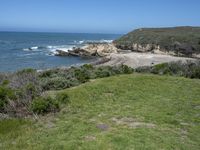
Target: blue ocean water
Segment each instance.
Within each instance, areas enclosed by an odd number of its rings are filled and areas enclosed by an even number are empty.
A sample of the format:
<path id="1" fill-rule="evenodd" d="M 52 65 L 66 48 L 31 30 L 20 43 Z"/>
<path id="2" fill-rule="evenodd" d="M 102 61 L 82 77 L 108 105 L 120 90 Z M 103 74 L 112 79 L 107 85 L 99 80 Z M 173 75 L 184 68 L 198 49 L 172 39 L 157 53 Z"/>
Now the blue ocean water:
<path id="1" fill-rule="evenodd" d="M 0 72 L 6 72 L 15 71 L 21 69 L 27 68 L 44 69 L 58 67 L 75 65 L 85 63 L 91 62 L 91 59 L 87 59 L 76 57 L 64 57 L 54 56 L 56 49 L 60 49 L 65 50 L 70 49 L 75 46 L 80 46 L 86 43 L 91 42 L 109 42 L 121 36 L 120 35 L 110 34 L 89 34 L 67 33 L 41 33 L 9 32 L 0 32 Z"/>

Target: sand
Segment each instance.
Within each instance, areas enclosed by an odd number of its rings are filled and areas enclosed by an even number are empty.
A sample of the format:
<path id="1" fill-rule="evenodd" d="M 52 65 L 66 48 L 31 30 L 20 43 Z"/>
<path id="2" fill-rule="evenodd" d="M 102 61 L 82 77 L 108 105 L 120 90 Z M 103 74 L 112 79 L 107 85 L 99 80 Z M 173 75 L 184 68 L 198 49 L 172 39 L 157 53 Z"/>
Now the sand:
<path id="1" fill-rule="evenodd" d="M 130 52 L 128 53 L 114 53 L 109 55 L 111 56 L 107 56 L 109 59 L 110 60 L 106 62 L 101 64 L 102 65 L 108 65 L 113 66 L 123 64 L 133 68 L 135 68 L 143 66 L 150 66 L 158 64 L 167 62 L 182 61 L 184 62 L 188 60 L 194 61 L 196 59 L 183 57 L 178 57 L 162 54 L 143 53 L 134 52 Z"/>

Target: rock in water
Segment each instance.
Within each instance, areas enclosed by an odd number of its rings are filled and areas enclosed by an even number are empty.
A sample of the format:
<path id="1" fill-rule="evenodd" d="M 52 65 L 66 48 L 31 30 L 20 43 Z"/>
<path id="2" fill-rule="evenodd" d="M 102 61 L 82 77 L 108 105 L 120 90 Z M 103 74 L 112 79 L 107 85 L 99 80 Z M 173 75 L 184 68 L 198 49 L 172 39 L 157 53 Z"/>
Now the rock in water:
<path id="1" fill-rule="evenodd" d="M 56 50 L 56 52 L 55 56 L 69 56 L 69 53 L 65 51 L 61 50 Z"/>
<path id="2" fill-rule="evenodd" d="M 112 53 L 117 53 L 118 51 L 118 50 L 113 44 L 103 43 L 91 43 L 93 44 L 88 44 L 82 47 L 75 48 L 72 50 L 68 50 L 67 52 L 62 50 L 56 50 L 57 53 L 56 56 L 79 56 L 83 57 L 98 56 L 102 57 L 110 55 Z"/>

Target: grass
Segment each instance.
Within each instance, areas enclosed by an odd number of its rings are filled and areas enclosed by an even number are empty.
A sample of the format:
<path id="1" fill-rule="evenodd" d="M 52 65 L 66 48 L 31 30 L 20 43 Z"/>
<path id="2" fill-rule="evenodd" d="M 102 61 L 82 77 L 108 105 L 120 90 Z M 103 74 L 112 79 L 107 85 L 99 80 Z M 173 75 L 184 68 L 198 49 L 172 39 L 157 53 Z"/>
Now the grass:
<path id="1" fill-rule="evenodd" d="M 122 149 L 146 149 L 153 150 L 160 149 L 195 150 L 200 149 L 200 98 L 200 80 L 196 79 L 190 79 L 165 76 L 134 74 L 132 75 L 123 75 L 100 79 L 89 82 L 76 87 L 60 91 L 52 91 L 47 93 L 53 97 L 58 93 L 63 92 L 69 95 L 70 102 L 62 108 L 61 112 L 42 117 L 36 121 L 32 120 L 8 120 L 0 121 L 0 149 L 37 149 L 83 149 L 87 150 Z"/>

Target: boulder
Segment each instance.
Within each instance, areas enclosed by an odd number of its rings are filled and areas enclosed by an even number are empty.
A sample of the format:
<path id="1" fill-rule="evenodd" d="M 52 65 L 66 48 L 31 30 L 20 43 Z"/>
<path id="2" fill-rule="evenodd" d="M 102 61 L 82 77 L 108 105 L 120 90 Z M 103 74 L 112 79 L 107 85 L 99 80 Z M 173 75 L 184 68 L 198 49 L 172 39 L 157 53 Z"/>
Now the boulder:
<path id="1" fill-rule="evenodd" d="M 61 50 L 56 50 L 56 52 L 55 56 L 69 56 L 69 53 L 65 51 Z"/>

